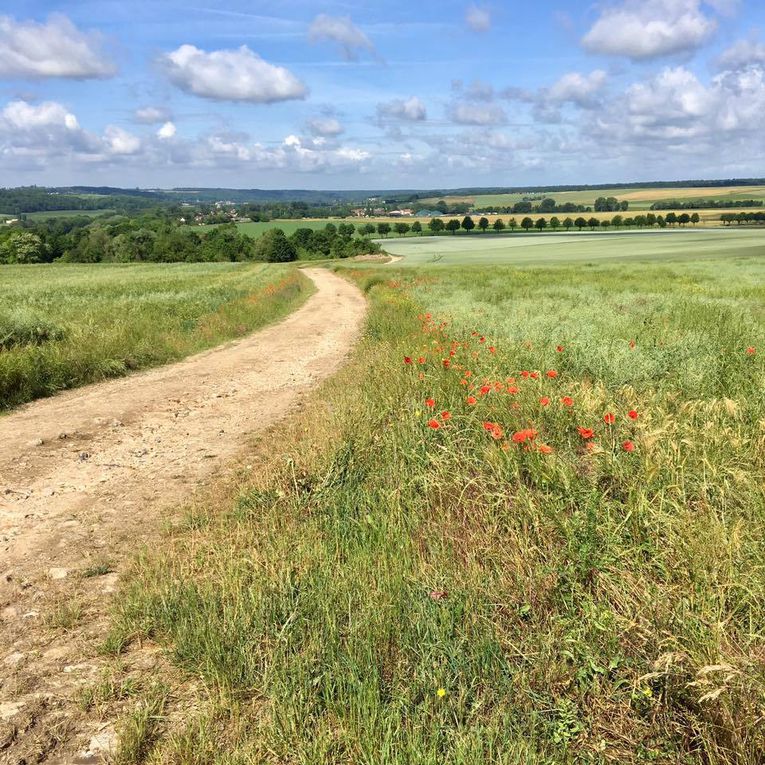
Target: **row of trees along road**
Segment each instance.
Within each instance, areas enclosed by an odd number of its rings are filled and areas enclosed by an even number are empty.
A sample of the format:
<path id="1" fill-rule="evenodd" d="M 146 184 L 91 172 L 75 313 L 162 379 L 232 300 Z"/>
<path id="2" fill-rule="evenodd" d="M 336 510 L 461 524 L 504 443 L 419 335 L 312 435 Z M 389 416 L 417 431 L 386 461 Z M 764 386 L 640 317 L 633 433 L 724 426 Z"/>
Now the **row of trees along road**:
<path id="1" fill-rule="evenodd" d="M 610 219 L 604 219 L 579 217 L 575 218 L 567 217 L 562 220 L 555 215 L 551 219 L 524 217 L 520 222 L 515 218 L 511 218 L 506 222 L 499 217 L 492 223 L 485 217 L 481 217 L 477 222 L 470 216 L 465 216 L 461 221 L 455 218 L 445 221 L 440 218 L 432 218 L 426 226 L 433 235 L 447 231 L 453 234 L 462 229 L 468 233 L 477 228 L 483 233 L 491 229 L 496 232 L 520 229 L 528 231 L 532 229 L 542 230 L 577 229 L 615 228 L 685 226 L 689 224 L 697 225 L 700 221 L 698 213 L 678 215 L 672 212 L 664 216 L 651 213 L 628 217 L 617 215 Z M 376 233 L 386 238 L 392 232 L 402 236 L 409 233 L 422 234 L 424 230 L 420 222 L 416 221 L 411 224 L 404 222 L 391 223 L 366 224 L 360 227 L 359 232 L 365 235 Z M 734 220 L 740 217 L 733 215 Z"/>

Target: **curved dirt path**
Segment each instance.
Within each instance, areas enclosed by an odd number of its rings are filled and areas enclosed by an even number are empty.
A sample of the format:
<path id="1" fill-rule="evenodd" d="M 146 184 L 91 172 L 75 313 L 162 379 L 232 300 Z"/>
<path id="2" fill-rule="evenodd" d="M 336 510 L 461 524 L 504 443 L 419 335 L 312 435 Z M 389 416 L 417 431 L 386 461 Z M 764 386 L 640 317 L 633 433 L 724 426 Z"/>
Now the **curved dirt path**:
<path id="1" fill-rule="evenodd" d="M 248 437 L 270 426 L 296 408 L 306 391 L 339 368 L 360 332 L 366 308 L 361 291 L 327 270 L 305 269 L 318 291 L 286 319 L 239 341 L 196 355 L 176 364 L 72 391 L 28 405 L 0 420 L 0 614 L 0 762 L 97 762 L 105 742 L 85 724 L 70 724 L 72 687 L 92 681 L 98 669 L 90 644 L 99 633 L 123 559 L 153 535 L 163 520 L 161 509 L 185 499 L 243 449 Z M 76 600 L 82 613 L 75 621 L 86 623 L 63 632 L 57 622 L 67 621 L 65 606 Z M 89 568 L 97 575 L 82 577 Z"/>

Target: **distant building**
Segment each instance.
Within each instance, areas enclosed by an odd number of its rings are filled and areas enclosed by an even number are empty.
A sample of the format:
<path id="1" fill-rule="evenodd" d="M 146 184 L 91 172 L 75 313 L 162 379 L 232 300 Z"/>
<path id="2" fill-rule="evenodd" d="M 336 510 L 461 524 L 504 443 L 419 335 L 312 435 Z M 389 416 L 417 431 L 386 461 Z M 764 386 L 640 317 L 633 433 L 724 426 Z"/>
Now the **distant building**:
<path id="1" fill-rule="evenodd" d="M 397 210 L 389 211 L 388 215 L 391 217 L 412 217 L 414 214 L 412 209 L 401 209 Z"/>
<path id="2" fill-rule="evenodd" d="M 438 210 L 420 210 L 414 215 L 417 217 L 424 217 L 433 218 L 440 217 L 444 214 Z"/>

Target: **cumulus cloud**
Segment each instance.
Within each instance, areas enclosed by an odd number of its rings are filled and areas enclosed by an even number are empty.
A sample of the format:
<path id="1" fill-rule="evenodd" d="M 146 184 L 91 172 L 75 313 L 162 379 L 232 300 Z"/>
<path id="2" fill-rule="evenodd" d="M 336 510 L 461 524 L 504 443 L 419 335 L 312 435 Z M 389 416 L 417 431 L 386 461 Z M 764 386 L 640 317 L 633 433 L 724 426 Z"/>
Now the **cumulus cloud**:
<path id="1" fill-rule="evenodd" d="M 407 99 L 394 99 L 390 101 L 378 104 L 377 108 L 378 120 L 383 121 L 392 119 L 412 122 L 423 121 L 427 119 L 427 112 L 424 104 L 417 96 L 413 96 Z"/>
<path id="2" fill-rule="evenodd" d="M 634 60 L 642 60 L 689 52 L 697 49 L 709 40 L 717 28 L 716 20 L 705 14 L 702 8 L 702 0 L 623 0 L 619 4 L 606 7 L 582 40 L 583 47 L 590 52 L 608 55 L 624 56 Z"/>
<path id="3" fill-rule="evenodd" d="M 170 120 L 171 114 L 169 110 L 163 107 L 147 106 L 135 110 L 134 115 L 135 121 L 144 124 L 158 124 Z"/>
<path id="4" fill-rule="evenodd" d="M 472 4 L 466 9 L 465 20 L 470 29 L 476 32 L 485 32 L 489 30 L 491 26 L 491 16 L 489 11 L 484 7 Z"/>
<path id="5" fill-rule="evenodd" d="M 738 41 L 722 53 L 718 60 L 717 64 L 720 69 L 742 69 L 754 64 L 762 65 L 765 64 L 765 44 L 755 39 Z"/>
<path id="6" fill-rule="evenodd" d="M 0 154 L 5 157 L 43 165 L 55 158 L 67 157 L 89 162 L 100 161 L 139 154 L 142 149 L 141 139 L 121 128 L 111 125 L 106 127 L 102 137 L 82 129 L 76 116 L 61 104 L 53 101 L 34 103 L 16 99 L 6 104 L 0 113 Z"/>
<path id="7" fill-rule="evenodd" d="M 330 41 L 338 44 L 346 60 L 357 60 L 361 51 L 366 51 L 376 56 L 375 46 L 363 31 L 353 23 L 350 16 L 332 16 L 325 14 L 320 14 L 314 20 L 309 28 L 308 37 L 311 42 Z"/>
<path id="8" fill-rule="evenodd" d="M 102 37 L 96 33 L 81 32 L 65 15 L 53 14 L 44 23 L 17 21 L 8 16 L 0 16 L 0 76 L 8 78 L 70 78 L 74 79 L 107 78 L 115 74 L 117 66 L 102 52 Z"/>
<path id="9" fill-rule="evenodd" d="M 452 105 L 449 110 L 450 119 L 457 124 L 465 125 L 486 126 L 503 124 L 508 120 L 502 107 L 497 104 L 491 103 L 459 102 Z"/>
<path id="10" fill-rule="evenodd" d="M 344 128 L 340 121 L 334 117 L 328 116 L 320 116 L 309 119 L 307 125 L 309 131 L 315 136 L 332 137 L 336 137 L 344 132 Z"/>
<path id="11" fill-rule="evenodd" d="M 556 103 L 572 103 L 584 108 L 590 107 L 596 104 L 599 96 L 607 81 L 607 73 L 602 70 L 595 70 L 587 74 L 576 72 L 570 72 L 565 74 L 547 90 L 546 95 L 548 99 Z"/>
<path id="12" fill-rule="evenodd" d="M 167 121 L 158 129 L 156 134 L 159 139 L 163 140 L 167 140 L 171 139 L 176 135 L 177 129 L 175 124 L 171 121 Z"/>
<path id="13" fill-rule="evenodd" d="M 267 103 L 306 98 L 307 87 L 286 68 L 270 64 L 244 45 L 237 49 L 221 50 L 207 52 L 185 43 L 177 49 L 162 56 L 160 62 L 171 82 L 184 91 L 207 99 L 261 103 Z"/>
<path id="14" fill-rule="evenodd" d="M 459 95 L 460 98 L 473 101 L 492 101 L 494 98 L 494 90 L 492 85 L 477 79 L 466 86 L 461 80 L 456 80 L 452 81 L 452 91 Z"/>

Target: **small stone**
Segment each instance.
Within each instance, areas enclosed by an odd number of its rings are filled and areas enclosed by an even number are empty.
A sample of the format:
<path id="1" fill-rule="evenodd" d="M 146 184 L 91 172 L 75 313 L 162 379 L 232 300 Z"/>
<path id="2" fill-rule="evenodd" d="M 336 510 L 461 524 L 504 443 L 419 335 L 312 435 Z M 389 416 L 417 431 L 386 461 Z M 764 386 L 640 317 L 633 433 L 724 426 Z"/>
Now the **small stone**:
<path id="1" fill-rule="evenodd" d="M 59 580 L 63 579 L 67 577 L 69 572 L 66 568 L 55 567 L 49 569 L 48 572 L 49 577 L 54 580 Z"/>
<path id="2" fill-rule="evenodd" d="M 0 705 L 0 719 L 6 720 L 11 718 L 17 714 L 25 706 L 24 702 L 2 702 Z"/>
<path id="3" fill-rule="evenodd" d="M 7 620 L 9 621 L 18 618 L 18 609 L 12 606 L 7 606 L 0 611 L 0 616 L 3 620 Z"/>
<path id="4" fill-rule="evenodd" d="M 24 653 L 20 652 L 13 652 L 7 656 L 3 659 L 3 663 L 8 666 L 14 666 L 20 662 L 24 658 Z"/>
<path id="5" fill-rule="evenodd" d="M 29 442 L 28 443 L 27 445 L 31 447 L 38 447 L 43 445 L 45 441 L 41 438 L 37 438 Z"/>

